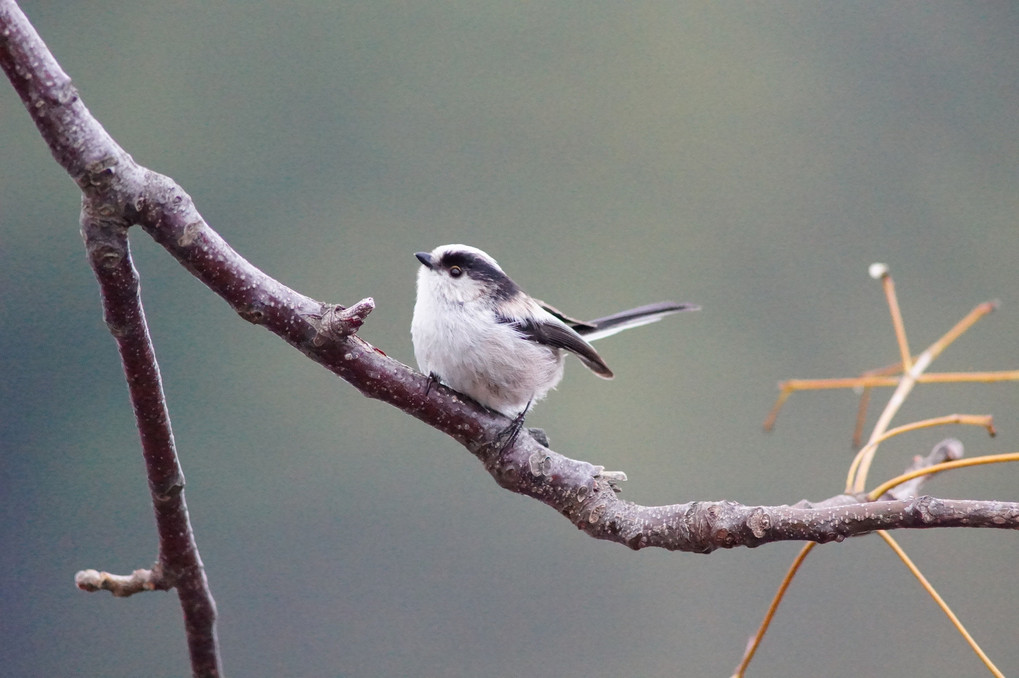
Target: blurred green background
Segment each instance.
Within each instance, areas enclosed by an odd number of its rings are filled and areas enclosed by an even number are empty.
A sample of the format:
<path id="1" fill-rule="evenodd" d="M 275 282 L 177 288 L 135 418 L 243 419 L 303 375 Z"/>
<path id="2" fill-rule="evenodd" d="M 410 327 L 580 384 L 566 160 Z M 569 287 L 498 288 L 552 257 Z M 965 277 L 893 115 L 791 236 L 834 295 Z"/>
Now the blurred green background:
<path id="1" fill-rule="evenodd" d="M 409 333 L 417 250 L 462 241 L 490 251 L 524 289 L 584 318 L 667 297 L 705 307 L 598 345 L 618 378 L 602 383 L 571 359 L 563 385 L 528 420 L 548 430 L 556 451 L 629 473 L 623 498 L 650 504 L 712 499 L 774 504 L 835 495 L 844 483 L 856 402 L 850 391 L 794 396 L 770 436 L 759 429 L 783 377 L 848 376 L 898 359 L 881 287 L 865 275 L 870 262 L 891 264 L 914 350 L 922 349 L 982 300 L 1004 303 L 935 363 L 938 370 L 1019 368 L 1019 281 L 1016 276 L 1019 157 L 1019 12 L 1013 3 L 621 3 L 135 2 L 23 2 L 23 7 L 105 128 L 141 163 L 177 179 L 215 230 L 264 271 L 308 295 L 339 304 L 374 295 L 378 306 L 361 334 L 395 358 L 413 363 Z M 727 676 L 799 545 L 783 544 L 702 556 L 627 549 L 585 537 L 552 510 L 499 488 L 457 444 L 385 405 L 368 400 L 261 329 L 243 322 L 138 230 L 131 238 L 187 480 L 187 500 L 218 608 L 225 669 L 232 676 Z M 0 89 L 0 660 L 4 675 L 179 676 L 189 673 L 177 597 L 162 592 L 121 600 L 76 591 L 72 575 L 84 567 L 127 573 L 156 557 L 152 513 L 125 386 L 77 230 L 79 194 L 51 157 L 7 82 Z M 752 669 L 759 676 L 985 675 L 972 653 L 877 537 L 821 548 L 807 562 Z M 897 535 L 1006 674 L 1019 673 L 1019 600 L 1010 594 L 1017 536 L 993 531 L 943 530 Z M 919 387 L 895 423 L 955 412 L 995 413 L 1000 437 L 959 429 L 920 432 L 885 445 L 872 477 L 889 477 L 948 434 L 962 438 L 970 455 L 1019 449 L 1019 385 Z M 926 487 L 940 496 L 1019 500 L 1016 469 L 1004 467 L 943 476 Z"/>

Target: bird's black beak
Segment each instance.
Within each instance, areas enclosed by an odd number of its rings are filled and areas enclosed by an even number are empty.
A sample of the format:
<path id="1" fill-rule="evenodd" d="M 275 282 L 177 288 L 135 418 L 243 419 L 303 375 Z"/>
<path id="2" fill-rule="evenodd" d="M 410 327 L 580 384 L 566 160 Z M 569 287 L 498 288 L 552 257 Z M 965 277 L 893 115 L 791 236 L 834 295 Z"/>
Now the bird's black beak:
<path id="1" fill-rule="evenodd" d="M 431 254 L 426 252 L 416 252 L 415 256 L 426 268 L 430 269 L 434 269 L 437 263 Z"/>

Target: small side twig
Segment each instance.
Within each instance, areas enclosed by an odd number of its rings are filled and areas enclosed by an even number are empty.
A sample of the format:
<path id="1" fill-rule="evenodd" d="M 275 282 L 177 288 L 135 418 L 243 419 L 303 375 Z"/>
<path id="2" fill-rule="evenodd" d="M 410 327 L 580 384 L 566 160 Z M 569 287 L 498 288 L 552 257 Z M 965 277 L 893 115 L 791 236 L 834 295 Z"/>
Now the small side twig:
<path id="1" fill-rule="evenodd" d="M 103 590 L 111 592 L 115 597 L 127 597 L 141 592 L 159 590 L 165 591 L 173 587 L 172 581 L 164 575 L 162 567 L 157 563 L 151 570 L 143 569 L 136 570 L 130 575 L 118 575 L 91 569 L 80 571 L 75 575 L 75 585 L 83 591 L 94 592 Z"/>
<path id="2" fill-rule="evenodd" d="M 321 346 L 329 342 L 334 342 L 355 334 L 365 321 L 368 315 L 375 307 L 374 298 L 368 297 L 349 307 L 323 304 L 323 311 L 319 314 L 310 314 L 306 316 L 307 320 L 317 330 L 317 334 L 312 340 L 313 345 Z"/>
<path id="3" fill-rule="evenodd" d="M 905 473 L 927 469 L 943 462 L 962 458 L 964 454 L 964 447 L 962 442 L 953 438 L 949 438 L 942 441 L 936 445 L 928 455 L 924 456 L 916 455 L 909 467 L 905 468 Z M 904 499 L 917 496 L 920 489 L 932 476 L 928 474 L 916 477 L 899 485 L 882 495 L 881 499 Z"/>

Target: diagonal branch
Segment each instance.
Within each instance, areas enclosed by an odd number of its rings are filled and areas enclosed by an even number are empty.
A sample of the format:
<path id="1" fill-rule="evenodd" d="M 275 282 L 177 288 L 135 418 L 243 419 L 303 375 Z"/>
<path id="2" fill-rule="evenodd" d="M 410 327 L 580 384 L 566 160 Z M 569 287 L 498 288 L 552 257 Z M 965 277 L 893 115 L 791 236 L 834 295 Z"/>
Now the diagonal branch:
<path id="1" fill-rule="evenodd" d="M 349 309 L 318 302 L 278 282 L 240 256 L 201 217 L 188 195 L 171 179 L 140 166 L 109 137 L 73 92 L 69 82 L 32 60 L 9 67 L 16 54 L 9 39 L 1 44 L 0 59 L 58 160 L 80 185 L 87 212 L 101 216 L 104 227 L 123 229 L 137 223 L 187 269 L 231 305 L 241 317 L 272 332 L 358 389 L 363 394 L 390 404 L 456 439 L 482 461 L 501 487 L 533 497 L 556 509 L 589 535 L 639 548 L 648 546 L 702 552 L 725 546 L 754 545 L 787 538 L 824 542 L 881 529 L 967 525 L 1015 529 L 1015 504 L 995 502 L 950 502 L 926 498 L 903 502 L 865 503 L 861 497 L 837 510 L 838 527 L 831 508 L 746 507 L 730 502 L 699 502 L 647 508 L 617 498 L 614 483 L 618 476 L 603 473 L 604 468 L 558 455 L 525 434 L 502 452 L 498 435 L 506 427 L 506 419 L 477 405 L 382 353 L 354 333 L 374 304 L 368 299 Z M 14 5 L 3 0 L 0 9 Z M 988 517 L 997 512 L 1000 522 Z M 39 42 L 36 53 L 46 51 Z"/>

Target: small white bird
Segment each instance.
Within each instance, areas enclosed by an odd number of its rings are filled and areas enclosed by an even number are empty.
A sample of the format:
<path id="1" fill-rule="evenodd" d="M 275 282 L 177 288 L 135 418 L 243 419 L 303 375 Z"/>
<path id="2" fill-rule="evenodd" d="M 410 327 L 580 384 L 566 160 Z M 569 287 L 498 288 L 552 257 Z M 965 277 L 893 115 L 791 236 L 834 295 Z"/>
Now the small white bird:
<path id="1" fill-rule="evenodd" d="M 555 388 L 563 376 L 565 356 L 562 350 L 571 351 L 598 376 L 611 380 L 613 373 L 589 342 L 629 328 L 654 322 L 671 313 L 699 309 L 698 305 L 663 302 L 646 305 L 587 322 L 572 319 L 528 295 L 506 275 L 493 258 L 477 248 L 457 243 L 438 247 L 430 253 L 419 252 L 415 255 L 422 265 L 417 277 L 417 295 L 411 330 L 415 354 L 420 370 L 490 409 L 513 418 L 518 429 L 529 407 Z"/>

